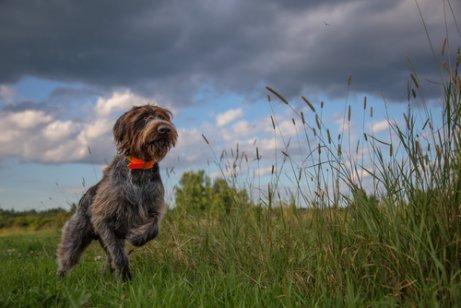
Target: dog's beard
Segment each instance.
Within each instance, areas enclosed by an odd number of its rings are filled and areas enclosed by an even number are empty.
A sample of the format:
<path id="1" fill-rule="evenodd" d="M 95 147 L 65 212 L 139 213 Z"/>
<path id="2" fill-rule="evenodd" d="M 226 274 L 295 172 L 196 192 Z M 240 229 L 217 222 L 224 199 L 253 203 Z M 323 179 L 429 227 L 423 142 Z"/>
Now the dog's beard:
<path id="1" fill-rule="evenodd" d="M 149 130 L 148 132 L 142 136 L 144 140 L 143 140 L 141 148 L 143 153 L 149 160 L 158 161 L 162 160 L 166 155 L 169 151 L 175 144 L 177 135 L 176 131 L 173 126 L 170 132 L 164 135 L 149 134 Z M 154 125 L 151 130 L 156 131 L 156 127 Z"/>
<path id="2" fill-rule="evenodd" d="M 159 138 L 155 140 L 144 144 L 143 143 L 142 149 L 143 147 L 143 151 L 149 159 L 150 160 L 154 161 L 158 161 L 162 160 L 173 146 L 173 143 L 168 139 L 170 138 Z"/>

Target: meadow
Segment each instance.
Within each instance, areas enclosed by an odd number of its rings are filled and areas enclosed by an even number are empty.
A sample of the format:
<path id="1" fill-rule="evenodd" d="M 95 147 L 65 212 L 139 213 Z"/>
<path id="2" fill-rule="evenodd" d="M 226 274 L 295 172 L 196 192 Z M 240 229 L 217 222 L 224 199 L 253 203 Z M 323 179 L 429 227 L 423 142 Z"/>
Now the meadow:
<path id="1" fill-rule="evenodd" d="M 439 104 L 444 105 L 441 115 L 427 114 L 420 128 L 412 109 L 403 116 L 403 126 L 391 124 L 392 142 L 381 140 L 366 132 L 361 139 L 367 146 L 371 167 L 366 167 L 363 156 L 354 152 L 356 147 L 346 146 L 350 107 L 345 106 L 343 135 L 336 139 L 321 120 L 321 106 L 315 106 L 305 98 L 305 111 L 293 110 L 293 124 L 303 125 L 299 137 L 309 151 L 306 159 L 314 164 L 315 168 L 307 168 L 289 154 L 289 141 L 280 148 L 282 164 L 272 167 L 271 180 L 260 199 L 241 191 L 251 190 L 238 174 L 225 172 L 246 161 L 243 154 L 234 151 L 229 164 L 216 155 L 216 163 L 221 166 L 226 181 L 212 184 L 203 174 L 193 181 L 194 173 L 189 173 L 178 189 L 177 206 L 166 214 L 158 239 L 141 248 L 133 249 L 130 255 L 134 277 L 132 281 L 124 283 L 101 273 L 103 251 L 96 243 L 92 244 L 77 267 L 63 280 L 56 279 L 55 249 L 59 238 L 59 227 L 39 225 L 26 229 L 11 224 L 0 233 L 0 306 L 11 307 L 65 306 L 176 307 L 295 306 L 348 307 L 367 306 L 458 306 L 461 301 L 461 80 L 458 74 L 461 57 L 458 53 L 454 63 L 446 63 Z M 288 169 L 295 187 L 288 199 L 283 197 L 278 182 Z M 413 72 L 410 76 L 409 100 L 417 99 L 421 84 L 417 75 Z M 290 107 L 290 102 L 272 88 L 268 88 L 270 100 Z M 364 187 L 363 174 L 371 175 L 373 185 L 371 191 Z M 274 131 L 280 131 L 275 113 L 272 120 Z M 440 117 L 442 125 L 436 128 L 433 117 Z M 363 105 L 363 113 L 370 114 L 365 98 Z M 203 207 L 187 208 L 187 204 L 202 204 Z M 254 162 L 260 162 L 257 149 Z M 423 103 L 418 110 L 426 111 Z M 313 121 L 306 120 L 309 112 Z"/>
<path id="2" fill-rule="evenodd" d="M 130 256 L 135 278 L 127 284 L 101 274 L 104 253 L 96 242 L 85 253 L 80 264 L 63 281 L 55 278 L 56 265 L 54 255 L 59 236 L 58 230 L 48 229 L 37 231 L 3 234 L 0 240 L 0 280 L 2 287 L 0 291 L 0 304 L 5 307 L 96 306 L 142 307 L 163 306 L 169 307 L 222 306 L 228 307 L 243 306 L 393 306 L 398 305 L 421 306 L 455 306 L 461 301 L 461 288 L 459 254 L 459 229 L 432 221 L 434 212 L 425 217 L 410 218 L 404 209 L 396 212 L 377 207 L 358 212 L 352 209 L 334 210 L 304 210 L 293 208 L 261 209 L 244 207 L 235 209 L 224 217 L 206 218 L 173 212 L 164 220 L 160 237 L 143 248 L 134 249 Z"/>

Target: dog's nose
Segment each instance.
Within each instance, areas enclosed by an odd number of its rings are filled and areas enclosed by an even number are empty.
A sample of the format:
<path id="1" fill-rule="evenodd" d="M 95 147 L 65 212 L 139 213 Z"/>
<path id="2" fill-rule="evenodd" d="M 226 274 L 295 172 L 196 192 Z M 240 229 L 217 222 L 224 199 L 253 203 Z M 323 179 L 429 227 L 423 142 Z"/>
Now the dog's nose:
<path id="1" fill-rule="evenodd" d="M 168 134 L 171 130 L 169 126 L 165 125 L 160 125 L 157 129 L 158 133 L 161 134 Z"/>

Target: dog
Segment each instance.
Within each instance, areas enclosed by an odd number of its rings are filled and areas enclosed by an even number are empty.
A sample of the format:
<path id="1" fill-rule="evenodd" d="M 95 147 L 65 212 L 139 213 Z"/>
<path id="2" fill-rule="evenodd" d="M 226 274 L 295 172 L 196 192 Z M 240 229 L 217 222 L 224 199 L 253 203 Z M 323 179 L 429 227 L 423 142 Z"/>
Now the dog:
<path id="1" fill-rule="evenodd" d="M 88 245 L 94 240 L 98 240 L 106 254 L 106 262 L 103 272 L 108 269 L 124 280 L 130 280 L 132 276 L 130 269 L 128 256 L 125 250 L 125 244 L 126 240 L 135 246 L 141 246 L 156 237 L 159 231 L 159 224 L 164 212 L 164 189 L 161 179 L 158 164 L 176 144 L 178 133 L 172 122 L 172 113 L 167 109 L 152 105 L 134 107 L 122 115 L 115 123 L 113 127 L 114 140 L 117 147 L 117 153 L 112 161 L 104 170 L 102 179 L 95 185 L 89 188 L 80 200 L 75 213 L 63 226 L 61 239 L 57 252 L 58 269 L 57 276 L 62 277 L 78 262 L 81 255 Z"/>

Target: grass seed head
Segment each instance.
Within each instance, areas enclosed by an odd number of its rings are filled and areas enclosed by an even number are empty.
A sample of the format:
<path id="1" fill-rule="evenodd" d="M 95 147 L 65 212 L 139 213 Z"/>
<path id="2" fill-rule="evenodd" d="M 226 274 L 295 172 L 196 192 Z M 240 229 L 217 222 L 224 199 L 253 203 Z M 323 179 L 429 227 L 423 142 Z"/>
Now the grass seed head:
<path id="1" fill-rule="evenodd" d="M 419 89 L 419 83 L 417 79 L 415 74 L 413 73 L 410 74 L 410 75 L 413 82 L 417 89 L 418 87 Z"/>
<path id="2" fill-rule="evenodd" d="M 446 38 L 445 38 L 442 45 L 441 51 L 441 55 L 442 57 L 445 53 L 446 48 L 448 43 L 448 39 Z"/>
<path id="3" fill-rule="evenodd" d="M 205 140 L 206 144 L 210 145 L 208 144 L 210 144 L 208 140 L 205 136 L 206 135 L 202 134 L 202 138 Z"/>
<path id="4" fill-rule="evenodd" d="M 316 113 L 316 118 L 315 116 L 317 126 L 320 131 L 321 129 L 321 127 L 320 120 L 317 114 Z"/>
<path id="5" fill-rule="evenodd" d="M 416 140 L 415 144 L 416 146 L 416 153 L 417 155 L 421 155 L 421 149 L 420 142 Z"/>
<path id="6" fill-rule="evenodd" d="M 276 128 L 275 123 L 272 115 L 269 117 L 271 118 L 272 126 L 275 131 Z"/>
<path id="7" fill-rule="evenodd" d="M 280 94 L 273 89 L 267 86 L 266 85 L 266 89 L 269 91 L 282 101 L 283 103 L 288 105 L 289 104 L 287 100 Z"/>
<path id="8" fill-rule="evenodd" d="M 303 96 L 301 97 L 302 99 L 308 106 L 313 112 L 317 112 L 316 111 L 313 105 L 308 99 Z"/>

